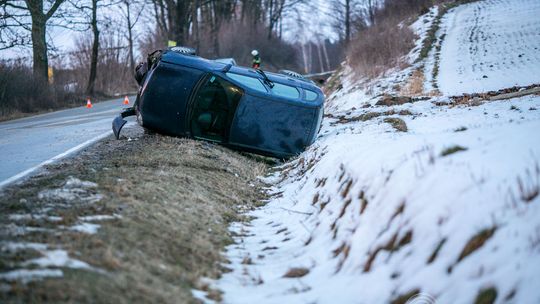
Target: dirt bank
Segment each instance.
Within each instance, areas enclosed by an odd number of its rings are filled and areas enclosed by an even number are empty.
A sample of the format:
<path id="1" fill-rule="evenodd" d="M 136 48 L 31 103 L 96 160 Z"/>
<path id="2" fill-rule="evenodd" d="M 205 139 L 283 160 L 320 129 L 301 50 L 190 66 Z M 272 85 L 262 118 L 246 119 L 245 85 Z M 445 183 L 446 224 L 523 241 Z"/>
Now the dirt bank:
<path id="1" fill-rule="evenodd" d="M 232 239 L 227 228 L 231 221 L 243 220 L 238 212 L 255 207 L 264 198 L 257 176 L 265 174 L 266 166 L 261 162 L 219 146 L 197 141 L 145 134 L 138 127 L 126 131 L 131 140 L 116 141 L 109 138 L 74 157 L 52 166 L 21 184 L 4 189 L 0 199 L 0 302 L 78 302 L 121 303 L 141 302 L 164 303 L 196 302 L 191 293 L 192 287 L 204 288 L 202 277 L 217 278 L 223 270 L 221 264 L 224 260 L 220 252 Z"/>

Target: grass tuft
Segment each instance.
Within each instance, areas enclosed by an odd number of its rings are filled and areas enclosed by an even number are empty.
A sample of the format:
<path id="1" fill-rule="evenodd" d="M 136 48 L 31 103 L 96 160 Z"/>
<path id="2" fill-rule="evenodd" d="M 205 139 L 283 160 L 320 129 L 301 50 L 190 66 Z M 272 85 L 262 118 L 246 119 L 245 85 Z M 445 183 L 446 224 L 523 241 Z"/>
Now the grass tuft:
<path id="1" fill-rule="evenodd" d="M 308 274 L 310 269 L 299 267 L 295 268 L 292 268 L 287 271 L 283 276 L 283 277 L 288 278 L 299 278 L 304 276 Z"/>
<path id="2" fill-rule="evenodd" d="M 443 151 L 441 153 L 441 157 L 443 157 L 459 152 L 469 150 L 465 147 L 464 147 L 457 145 L 456 145 L 443 149 Z"/>
<path id="3" fill-rule="evenodd" d="M 480 248 L 484 245 L 486 241 L 490 239 L 496 231 L 496 227 L 492 227 L 494 228 L 485 229 L 481 231 L 472 237 L 467 243 L 462 250 L 458 258 L 457 262 L 459 262 Z"/>
<path id="4" fill-rule="evenodd" d="M 388 117 L 384 119 L 384 122 L 388 123 L 395 129 L 400 132 L 407 132 L 408 130 L 406 123 L 401 119 L 396 117 Z"/>
<path id="5" fill-rule="evenodd" d="M 402 295 L 400 295 L 389 303 L 394 304 L 404 304 L 409 303 L 409 300 L 414 296 L 420 293 L 420 290 L 418 289 L 414 289 Z"/>
<path id="6" fill-rule="evenodd" d="M 497 297 L 497 290 L 493 287 L 489 287 L 491 288 L 484 289 L 479 292 L 474 302 L 474 304 L 494 304 Z"/>

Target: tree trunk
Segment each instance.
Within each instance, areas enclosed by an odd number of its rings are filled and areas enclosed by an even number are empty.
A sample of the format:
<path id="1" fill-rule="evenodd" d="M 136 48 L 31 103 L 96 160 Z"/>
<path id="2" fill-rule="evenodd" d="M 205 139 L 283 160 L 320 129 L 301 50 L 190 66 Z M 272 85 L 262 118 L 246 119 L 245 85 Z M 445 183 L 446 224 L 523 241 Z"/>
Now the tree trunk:
<path id="1" fill-rule="evenodd" d="M 274 11 L 273 13 L 274 5 L 274 4 L 272 0 L 270 0 L 268 10 L 269 8 L 269 22 L 267 38 L 269 40 L 271 40 L 272 36 L 273 29 L 274 25 L 273 17 Z"/>
<path id="2" fill-rule="evenodd" d="M 349 45 L 350 39 L 350 29 L 351 25 L 350 16 L 351 12 L 350 7 L 350 0 L 345 0 L 345 41 L 346 45 Z"/>
<path id="3" fill-rule="evenodd" d="M 40 16 L 32 17 L 32 38 L 33 60 L 33 73 L 37 81 L 39 81 L 43 83 L 47 83 L 48 75 L 48 60 L 46 38 L 46 21 L 43 14 Z"/>
<path id="4" fill-rule="evenodd" d="M 320 70 L 321 73 L 324 72 L 324 67 L 323 58 L 321 50 L 320 41 L 318 41 L 316 46 L 317 48 L 319 62 Z"/>
<path id="5" fill-rule="evenodd" d="M 26 3 L 31 16 L 32 22 L 31 35 L 32 39 L 33 61 L 33 74 L 37 81 L 44 83 L 47 83 L 48 73 L 48 62 L 46 38 L 46 16 L 43 12 L 43 1 L 27 0 Z"/>
<path id="6" fill-rule="evenodd" d="M 327 50 L 326 44 L 326 40 L 323 40 L 322 45 L 323 52 L 326 63 L 326 64 L 328 71 L 331 69 L 330 63 Z"/>
<path id="7" fill-rule="evenodd" d="M 195 0 L 193 5 L 192 16 L 193 35 L 195 42 L 195 47 L 197 51 L 197 54 L 200 50 L 200 46 L 199 27 L 199 22 L 198 18 L 199 18 L 198 14 L 199 6 L 198 0 Z"/>
<path id="8" fill-rule="evenodd" d="M 95 82 L 97 74 L 97 66 L 99 46 L 99 32 L 97 24 L 97 4 L 98 0 L 92 0 L 92 17 L 91 24 L 93 35 L 93 43 L 92 48 L 90 70 L 90 74 L 86 94 L 92 96 L 95 92 Z"/>
<path id="9" fill-rule="evenodd" d="M 129 51 L 130 69 L 133 74 L 135 69 L 135 64 L 133 46 L 133 39 L 132 28 L 133 26 L 131 22 L 130 2 L 129 1 L 125 1 L 126 8 L 127 12 L 127 16 L 128 34 L 128 43 Z"/>
<path id="10" fill-rule="evenodd" d="M 51 18 L 58 8 L 65 0 L 55 0 L 52 4 L 48 12 L 44 13 L 43 10 L 43 0 L 25 0 L 26 5 L 30 13 L 32 22 L 31 37 L 32 35 L 33 61 L 33 73 L 36 78 L 36 80 L 47 84 L 48 74 L 48 61 L 46 35 L 46 26 L 47 20 Z"/>

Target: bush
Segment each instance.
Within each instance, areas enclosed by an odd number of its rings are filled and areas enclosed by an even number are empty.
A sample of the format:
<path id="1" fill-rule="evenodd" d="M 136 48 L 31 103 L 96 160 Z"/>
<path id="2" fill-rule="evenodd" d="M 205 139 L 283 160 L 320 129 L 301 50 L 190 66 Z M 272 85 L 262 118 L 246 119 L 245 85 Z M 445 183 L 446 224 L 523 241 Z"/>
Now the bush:
<path id="1" fill-rule="evenodd" d="M 75 94 L 66 92 L 63 85 L 59 84 L 54 86 L 50 86 L 35 79 L 30 68 L 20 63 L 11 63 L 13 64 L 0 63 L 0 117 L 7 117 L 17 112 L 30 113 L 54 109 L 81 104 L 81 100 L 77 98 Z"/>
<path id="2" fill-rule="evenodd" d="M 358 72 L 363 75 L 370 77 L 376 77 L 386 70 L 399 64 L 399 59 L 410 51 L 414 45 L 414 34 L 407 26 L 399 27 L 393 22 L 389 21 L 385 21 L 369 28 L 359 33 L 349 48 L 347 54 L 348 63 Z"/>
<path id="3" fill-rule="evenodd" d="M 415 35 L 408 25 L 415 18 L 423 12 L 425 12 L 436 2 L 432 0 L 387 0 L 382 8 L 377 9 L 374 17 L 375 23 L 367 28 L 359 30 L 356 35 L 348 47 L 347 54 L 347 59 L 349 63 L 359 74 L 372 78 L 377 76 L 389 68 L 394 67 L 400 64 L 400 59 L 408 53 L 414 46 Z"/>

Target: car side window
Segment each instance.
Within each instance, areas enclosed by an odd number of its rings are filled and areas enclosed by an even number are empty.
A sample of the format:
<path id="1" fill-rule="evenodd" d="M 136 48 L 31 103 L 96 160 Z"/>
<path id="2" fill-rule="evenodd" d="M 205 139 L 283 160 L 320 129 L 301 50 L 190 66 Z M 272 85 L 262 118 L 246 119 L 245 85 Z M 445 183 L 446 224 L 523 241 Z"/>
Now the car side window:
<path id="1" fill-rule="evenodd" d="M 266 89 L 262 83 L 258 78 L 246 76 L 229 72 L 225 74 L 232 79 L 252 89 L 262 92 L 267 93 Z"/>
<path id="2" fill-rule="evenodd" d="M 297 99 L 300 97 L 300 92 L 294 87 L 278 83 L 274 83 L 274 85 L 272 88 L 272 92 L 277 95 L 280 96 L 288 98 Z"/>
<path id="3" fill-rule="evenodd" d="M 309 90 L 305 90 L 305 99 L 309 101 L 314 101 L 318 98 L 318 94 L 314 92 Z"/>
<path id="4" fill-rule="evenodd" d="M 192 106 L 191 125 L 191 132 L 195 138 L 201 138 L 213 141 L 222 142 L 226 140 L 234 115 L 235 111 L 240 99 L 243 95 L 243 91 L 237 86 L 224 79 L 211 74 L 197 92 Z"/>

